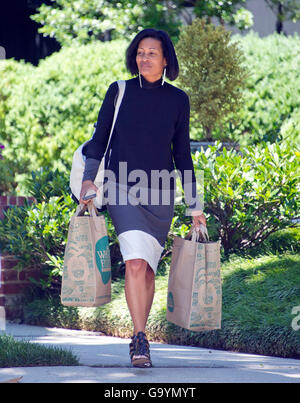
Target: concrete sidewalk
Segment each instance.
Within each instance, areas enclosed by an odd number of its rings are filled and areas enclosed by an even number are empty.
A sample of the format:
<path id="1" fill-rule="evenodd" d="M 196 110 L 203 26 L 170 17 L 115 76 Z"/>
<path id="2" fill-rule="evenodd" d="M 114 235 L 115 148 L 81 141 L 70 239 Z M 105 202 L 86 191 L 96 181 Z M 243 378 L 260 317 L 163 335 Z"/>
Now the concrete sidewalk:
<path id="1" fill-rule="evenodd" d="M 288 383 L 300 383 L 300 360 L 289 359 L 237 353 L 185 346 L 178 346 L 150 342 L 151 355 L 154 367 L 150 369 L 139 369 L 131 368 L 129 357 L 129 340 L 119 338 L 104 336 L 100 333 L 85 331 L 40 327 L 7 323 L 5 334 L 10 334 L 17 339 L 23 339 L 42 344 L 70 348 L 79 359 L 81 365 L 76 367 L 52 367 L 0 368 L 0 382 L 12 378 L 23 376 L 21 383 L 164 383 Z"/>

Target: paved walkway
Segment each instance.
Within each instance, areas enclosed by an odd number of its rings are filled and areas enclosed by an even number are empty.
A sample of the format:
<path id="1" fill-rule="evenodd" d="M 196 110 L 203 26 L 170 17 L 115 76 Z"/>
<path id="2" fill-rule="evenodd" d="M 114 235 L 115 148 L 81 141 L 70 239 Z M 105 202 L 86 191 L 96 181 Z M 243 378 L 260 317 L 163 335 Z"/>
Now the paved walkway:
<path id="1" fill-rule="evenodd" d="M 214 350 L 195 347 L 170 345 L 150 342 L 153 369 L 139 369 L 131 368 L 129 360 L 129 339 L 124 339 L 104 336 L 99 333 L 93 332 L 22 325 L 7 323 L 6 333 L 12 335 L 17 339 L 24 339 L 39 343 L 71 349 L 78 356 L 81 365 L 76 367 L 58 367 L 0 368 L 0 382 L 17 377 L 22 376 L 21 383 L 155 383 L 246 383 L 300 383 L 300 360 L 287 359 Z"/>

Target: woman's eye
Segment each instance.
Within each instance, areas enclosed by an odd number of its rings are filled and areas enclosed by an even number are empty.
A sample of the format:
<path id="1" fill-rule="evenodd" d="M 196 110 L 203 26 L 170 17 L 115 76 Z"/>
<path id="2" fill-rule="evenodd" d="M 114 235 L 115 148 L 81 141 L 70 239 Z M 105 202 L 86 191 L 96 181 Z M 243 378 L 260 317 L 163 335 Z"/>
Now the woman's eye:
<path id="1" fill-rule="evenodd" d="M 140 51 L 138 51 L 137 54 L 137 56 L 142 57 L 145 55 L 147 57 L 152 57 L 152 58 L 156 57 L 156 53 L 154 52 L 150 52 L 147 54 Z"/>

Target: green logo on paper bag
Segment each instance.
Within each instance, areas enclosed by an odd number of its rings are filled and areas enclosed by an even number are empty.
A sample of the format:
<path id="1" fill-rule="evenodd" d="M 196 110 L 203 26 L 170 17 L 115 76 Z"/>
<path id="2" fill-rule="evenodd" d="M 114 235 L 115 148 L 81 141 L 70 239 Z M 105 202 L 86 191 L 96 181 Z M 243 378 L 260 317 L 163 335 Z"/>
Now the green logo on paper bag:
<path id="1" fill-rule="evenodd" d="M 169 311 L 172 312 L 174 311 L 174 298 L 172 292 L 169 292 L 168 295 L 167 302 L 167 306 Z"/>
<path id="2" fill-rule="evenodd" d="M 108 236 L 104 236 L 98 240 L 95 246 L 96 264 L 101 275 L 102 280 L 104 284 L 108 283 L 111 277 L 111 268 L 110 253 L 109 249 Z"/>

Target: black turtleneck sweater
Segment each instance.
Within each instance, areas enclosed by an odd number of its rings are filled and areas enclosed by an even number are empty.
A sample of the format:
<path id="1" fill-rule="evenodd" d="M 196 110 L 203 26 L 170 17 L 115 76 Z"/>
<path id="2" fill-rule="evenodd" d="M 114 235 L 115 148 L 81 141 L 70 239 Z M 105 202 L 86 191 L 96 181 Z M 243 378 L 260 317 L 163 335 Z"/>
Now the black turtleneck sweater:
<path id="1" fill-rule="evenodd" d="M 170 172 L 174 170 L 174 163 L 177 170 L 183 176 L 185 169 L 190 171 L 193 184 L 193 195 L 195 195 L 195 178 L 190 149 L 189 128 L 190 105 L 188 95 L 182 90 L 166 82 L 162 86 L 162 78 L 152 84 L 142 77 L 142 89 L 140 86 L 139 77 L 127 80 L 125 92 L 119 111 L 111 141 L 111 155 L 107 168 L 113 171 L 118 183 L 119 175 L 119 161 L 126 161 L 128 174 L 133 170 L 139 169 L 145 171 L 150 179 L 151 170 L 161 170 L 165 169 Z M 114 106 L 118 90 L 118 82 L 113 82 L 108 89 L 99 112 L 96 128 L 92 138 L 83 151 L 86 157 L 86 167 L 83 180 L 89 179 L 94 181 L 101 160 L 105 151 L 109 136 L 114 114 Z M 185 190 L 185 200 L 189 208 L 199 210 L 199 204 L 189 203 L 189 196 Z M 184 187 L 184 175 L 182 182 Z"/>

